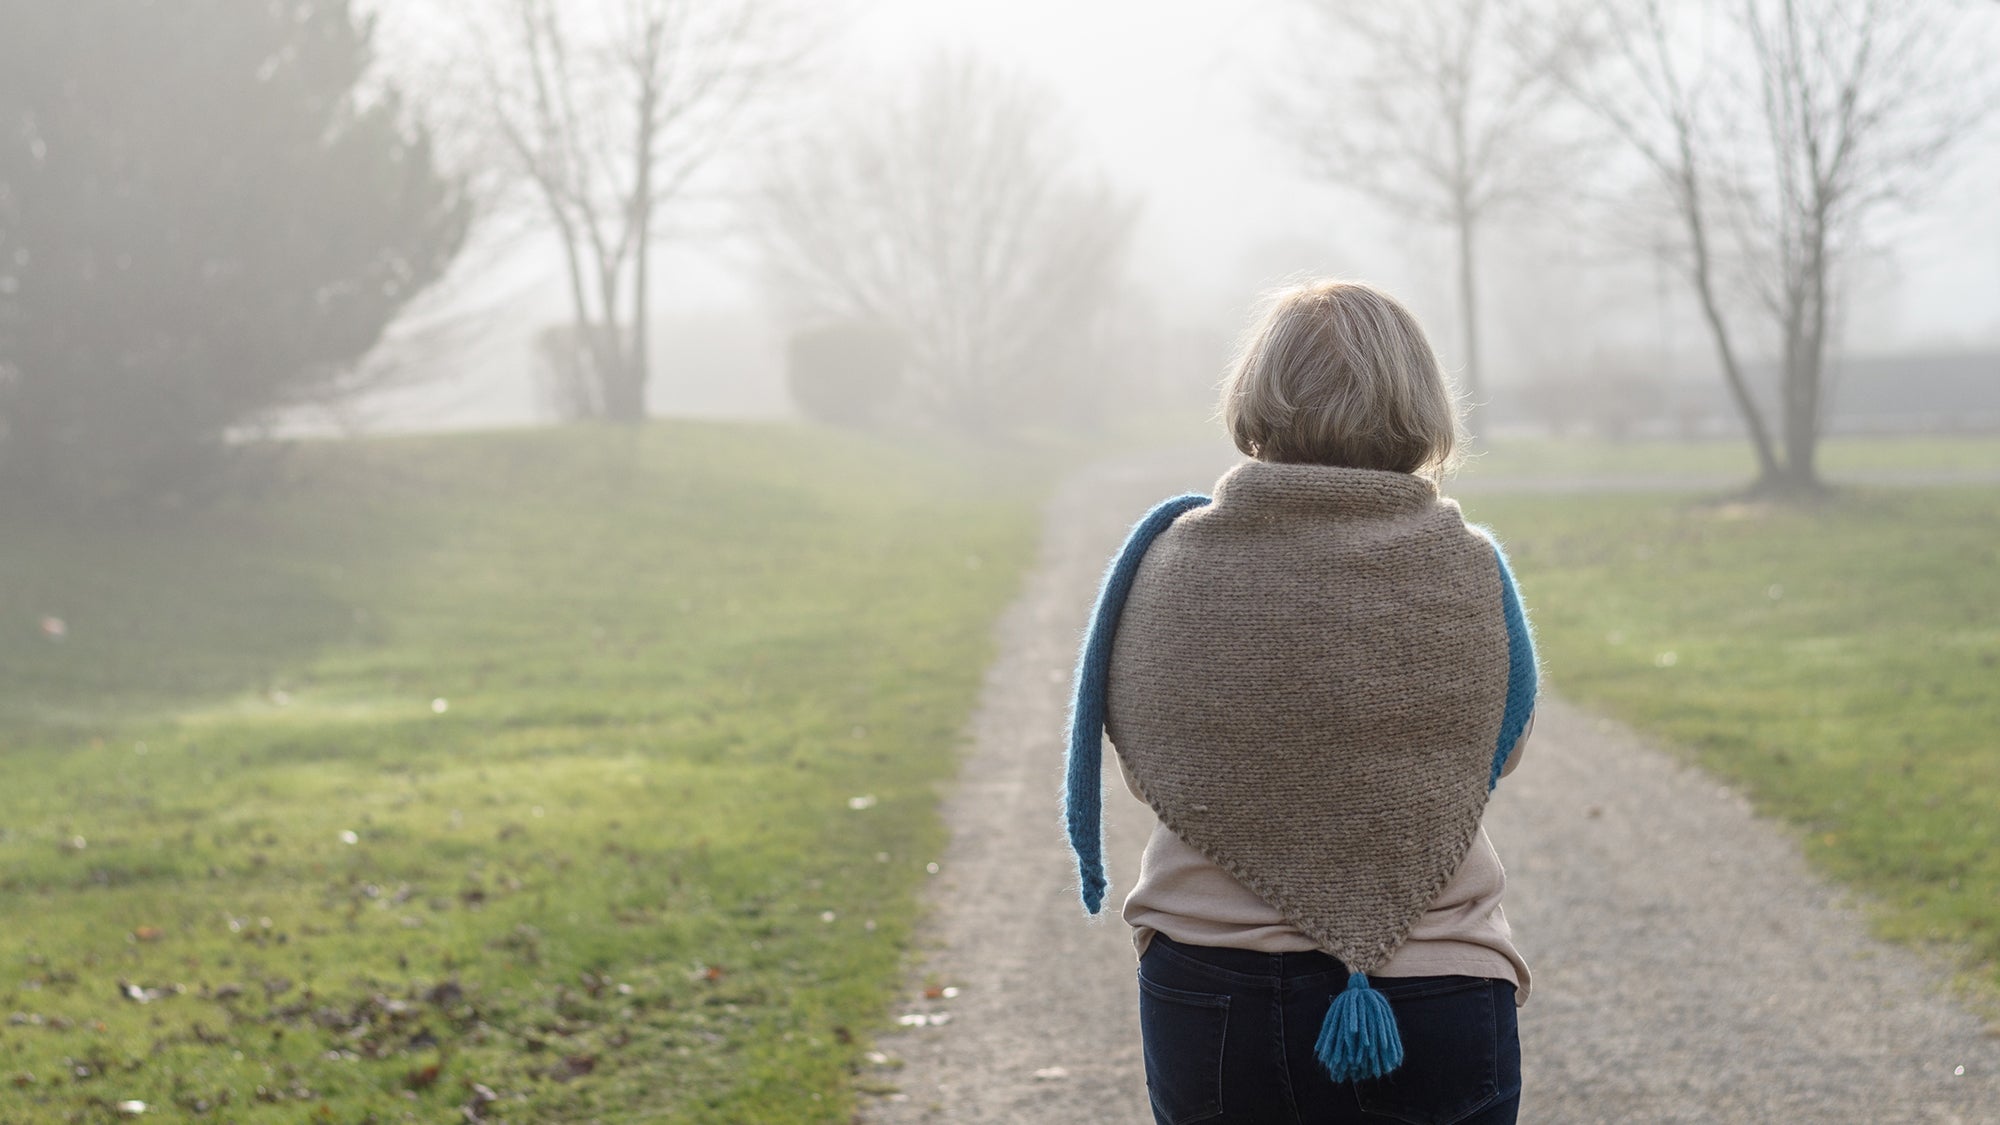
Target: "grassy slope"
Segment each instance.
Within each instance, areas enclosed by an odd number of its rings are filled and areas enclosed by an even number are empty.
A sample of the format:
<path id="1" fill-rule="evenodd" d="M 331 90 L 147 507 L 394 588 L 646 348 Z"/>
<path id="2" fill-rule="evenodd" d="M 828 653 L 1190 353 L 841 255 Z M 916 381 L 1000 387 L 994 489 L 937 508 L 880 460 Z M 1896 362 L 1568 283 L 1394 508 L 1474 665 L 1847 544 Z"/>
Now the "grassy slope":
<path id="1" fill-rule="evenodd" d="M 1817 513 L 1693 503 L 1684 497 L 1480 497 L 1467 503 L 1469 514 L 1498 528 L 1518 566 L 1557 689 L 1664 735 L 1722 776 L 1742 784 L 1760 806 L 1801 826 L 1810 858 L 1882 900 L 1882 925 L 1892 936 L 1968 950 L 1974 976 L 2000 987 L 2000 714 L 2000 488 L 1962 488 L 1860 493 Z"/>
<path id="2" fill-rule="evenodd" d="M 770 428 L 671 425 L 632 434 L 591 431 L 395 441 L 305 450 L 306 484 L 240 510 L 148 532 L 10 526 L 0 550 L 0 1011 L 20 1015 L 0 1028 L 0 1120 L 108 1120 L 125 1098 L 190 1110 L 223 1105 L 235 1121 L 445 1121 L 486 1085 L 505 1121 L 846 1121 L 847 1071 L 895 983 L 919 884 L 942 839 L 933 804 L 988 653 L 990 620 L 1013 590 L 1033 533 L 1028 488 L 826 435 Z M 68 620 L 68 641 L 42 641 L 34 624 L 46 612 Z M 161 993 L 148 1004 L 120 998 L 121 982 Z"/>

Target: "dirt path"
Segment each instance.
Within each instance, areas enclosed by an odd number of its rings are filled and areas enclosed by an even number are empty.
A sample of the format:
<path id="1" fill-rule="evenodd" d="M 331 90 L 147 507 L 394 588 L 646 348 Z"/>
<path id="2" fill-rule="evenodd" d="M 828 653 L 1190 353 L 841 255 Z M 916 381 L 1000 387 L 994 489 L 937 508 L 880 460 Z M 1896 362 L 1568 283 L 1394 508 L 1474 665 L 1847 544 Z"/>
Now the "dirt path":
<path id="1" fill-rule="evenodd" d="M 1705 775 L 1678 766 L 1624 729 L 1553 700 L 1545 702 L 1528 757 L 1492 803 L 1486 824 L 1509 868 L 1508 912 L 1537 981 L 1524 1017 L 1524 1122 L 2000 1122 L 2000 1038 L 1942 995 L 1938 970 L 1914 954 L 1873 940 L 1838 895 L 1806 870 L 1790 837 Z M 955 835 L 936 880 L 921 969 L 900 1012 L 948 1015 L 948 1022 L 903 1030 L 878 1045 L 889 1061 L 867 1073 L 862 1121 L 885 1125 L 913 1122 L 1149 1123 L 1138 1044 L 1132 945 L 1114 911 L 1094 922 L 1081 915 L 1059 817 L 1062 724 L 1072 655 L 1101 569 L 1126 526 L 1152 502 L 1178 491 L 1207 489 L 1227 457 L 1163 456 L 1099 466 L 1069 482 L 1050 503 L 1040 563 L 1004 620 L 959 788 L 945 805 Z M 1151 813 L 1116 788 L 1105 808 L 1114 902 L 1132 882 Z M 954 998 L 921 999 L 925 981 L 955 986 Z"/>

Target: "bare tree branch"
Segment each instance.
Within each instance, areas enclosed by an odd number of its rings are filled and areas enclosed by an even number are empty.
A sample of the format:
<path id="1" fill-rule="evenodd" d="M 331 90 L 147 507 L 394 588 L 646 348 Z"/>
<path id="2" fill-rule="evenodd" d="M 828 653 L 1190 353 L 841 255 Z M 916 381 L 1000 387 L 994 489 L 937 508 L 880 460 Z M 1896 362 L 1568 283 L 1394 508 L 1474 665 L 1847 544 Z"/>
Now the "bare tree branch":
<path id="1" fill-rule="evenodd" d="M 473 45 L 471 68 L 484 127 L 498 139 L 519 182 L 563 250 L 575 329 L 569 338 L 583 350 L 597 392 L 570 401 L 597 403 L 605 417 L 631 422 L 644 417 L 651 370 L 649 323 L 654 248 L 663 236 L 662 215 L 683 200 L 691 185 L 746 135 L 760 108 L 775 98 L 807 51 L 810 26 L 773 0 L 459 0 L 459 15 Z"/>
<path id="2" fill-rule="evenodd" d="M 1056 123 L 1056 106 L 1038 89 L 968 58 L 942 58 L 928 66 L 914 89 L 899 97 L 863 104 L 841 120 L 815 127 L 774 158 L 753 205 L 764 265 L 790 318 L 802 326 L 847 320 L 883 325 L 903 338 L 925 410 L 963 428 L 979 431 L 1018 416 L 1024 403 L 1045 400 L 1057 383 L 1087 374 L 1089 331 L 1118 286 L 1135 212 L 1130 204 L 1080 176 Z"/>
<path id="3" fill-rule="evenodd" d="M 1390 5 L 1346 0 L 1297 0 L 1306 20 L 1299 40 L 1300 60 L 1270 99 L 1279 131 L 1297 147 L 1311 169 L 1331 183 L 1368 196 L 1403 217 L 1452 231 L 1456 240 L 1465 390 L 1476 405 L 1481 393 L 1476 267 L 1479 230 L 1494 214 L 1560 193 L 1584 150 L 1549 127 L 1560 93 L 1539 61 L 1527 57 L 1507 35 L 1497 0 L 1428 0 Z"/>
<path id="4" fill-rule="evenodd" d="M 1758 455 L 1761 487 L 1788 492 L 1817 492 L 1816 450 L 1824 411 L 1823 375 L 1841 260 L 1882 211 L 1916 203 L 1940 162 L 1990 115 L 2000 91 L 1984 61 L 1994 41 L 1995 21 L 1949 0 L 1904 4 L 1880 0 L 1738 0 L 1676 3 L 1671 14 L 1661 0 L 1626 0 L 1622 3 L 1575 5 L 1554 21 L 1518 16 L 1516 33 L 1556 44 L 1554 80 L 1569 95 L 1604 121 L 1667 189 L 1688 247 L 1682 264 L 1703 310 L 1730 390 Z M 1735 328 L 1725 310 L 1731 288 L 1753 294 L 1778 344 L 1777 411 L 1779 444 L 1748 384 Z M 1725 260 L 1719 237 L 1735 246 L 1734 261 Z M 1744 275 L 1733 287 L 1726 278 L 1733 269 Z"/>

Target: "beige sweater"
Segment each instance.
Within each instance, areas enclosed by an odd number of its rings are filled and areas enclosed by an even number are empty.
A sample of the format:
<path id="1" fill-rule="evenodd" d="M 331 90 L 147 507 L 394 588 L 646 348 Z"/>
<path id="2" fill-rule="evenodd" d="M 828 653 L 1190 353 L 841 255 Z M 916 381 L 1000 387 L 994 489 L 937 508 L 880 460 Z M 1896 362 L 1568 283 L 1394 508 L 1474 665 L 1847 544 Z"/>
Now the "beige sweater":
<path id="1" fill-rule="evenodd" d="M 1156 823 L 1143 855 L 1139 879 L 1124 902 L 1123 917 L 1134 929 L 1134 943 L 1142 955 L 1156 932 L 1185 944 L 1276 952 L 1312 951 L 1316 946 L 1275 909 L 1160 823 Z M 1500 901 L 1505 883 L 1504 868 L 1482 828 L 1463 862 L 1391 960 L 1378 973 L 1385 977 L 1459 975 L 1509 981 L 1515 985 L 1517 1004 L 1525 1003 L 1531 987 L 1530 970 L 1515 946 Z M 1525 733 L 1505 767 L 1508 774 L 1518 765 L 1527 739 Z M 1139 796 L 1128 769 L 1125 783 Z"/>

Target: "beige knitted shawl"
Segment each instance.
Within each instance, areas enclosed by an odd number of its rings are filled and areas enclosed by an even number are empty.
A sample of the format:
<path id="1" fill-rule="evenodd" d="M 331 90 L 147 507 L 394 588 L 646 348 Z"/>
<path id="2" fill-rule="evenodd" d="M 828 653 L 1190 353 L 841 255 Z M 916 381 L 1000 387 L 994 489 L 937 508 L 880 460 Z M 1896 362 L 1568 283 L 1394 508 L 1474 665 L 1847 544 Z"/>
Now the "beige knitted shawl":
<path id="1" fill-rule="evenodd" d="M 1142 562 L 1118 623 L 1109 671 L 1106 731 L 1162 822 L 1197 850 L 1227 870 L 1350 970 L 1372 972 L 1388 961 L 1461 863 L 1479 827 L 1508 690 L 1509 649 L 1495 549 L 1429 481 L 1406 474 L 1252 461 L 1233 468 L 1217 485 L 1212 505 L 1184 513 L 1155 541 Z"/>

